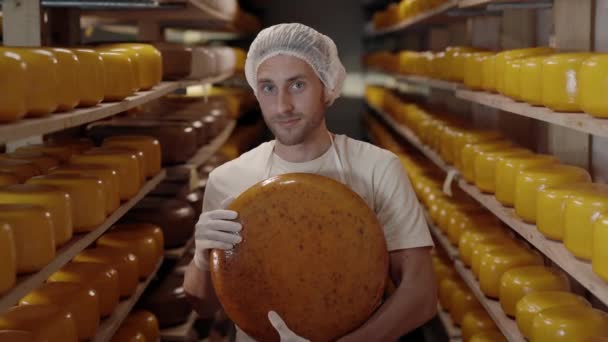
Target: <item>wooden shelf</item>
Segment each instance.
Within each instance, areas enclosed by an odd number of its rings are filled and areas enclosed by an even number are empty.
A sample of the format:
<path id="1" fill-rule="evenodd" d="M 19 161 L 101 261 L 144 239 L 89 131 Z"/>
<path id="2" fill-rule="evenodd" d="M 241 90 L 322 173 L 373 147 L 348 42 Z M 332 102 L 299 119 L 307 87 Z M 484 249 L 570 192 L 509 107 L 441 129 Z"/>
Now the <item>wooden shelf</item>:
<path id="1" fill-rule="evenodd" d="M 488 298 L 484 295 L 470 270 L 469 271 L 459 259 L 455 263 L 456 270 L 481 304 L 483 306 L 494 321 L 500 330 L 509 342 L 524 342 L 525 340 L 518 328 L 515 320 L 508 317 L 503 311 L 499 302 Z"/>
<path id="2" fill-rule="evenodd" d="M 556 112 L 544 107 L 537 107 L 521 102 L 517 102 L 509 98 L 502 95 L 485 92 L 460 89 L 456 91 L 456 97 L 476 103 L 542 121 L 573 129 L 579 131 L 599 136 L 608 137 L 608 119 L 602 119 L 593 117 L 585 113 L 568 113 Z"/>
<path id="3" fill-rule="evenodd" d="M 163 329 L 160 332 L 160 336 L 162 341 L 189 341 L 192 334 L 193 327 L 194 323 L 199 316 L 193 311 L 188 318 L 188 319 L 184 324 L 174 327 Z"/>
<path id="4" fill-rule="evenodd" d="M 377 30 L 373 29 L 373 25 L 370 25 L 368 31 L 367 29 L 364 36 L 371 37 L 378 36 L 396 32 L 403 31 L 417 24 L 419 24 L 432 18 L 443 14 L 449 10 L 454 8 L 458 6 L 458 0 L 450 0 L 450 1 L 432 10 L 422 13 L 411 18 L 403 21 L 393 26 Z"/>
<path id="5" fill-rule="evenodd" d="M 454 169 L 454 168 L 445 163 L 437 153 L 428 147 L 424 145 L 416 135 L 408 128 L 396 122 L 389 114 L 385 112 L 381 109 L 368 103 L 369 106 L 390 126 L 401 136 L 413 145 L 436 165 L 446 173 Z"/>
<path id="6" fill-rule="evenodd" d="M 602 302 L 608 306 L 608 282 L 604 281 L 595 274 L 592 270 L 591 263 L 578 259 L 571 254 L 561 242 L 555 241 L 548 239 L 539 232 L 535 225 L 526 223 L 516 215 L 514 209 L 502 206 L 492 195 L 482 194 L 477 188 L 461 179 L 458 183 L 460 188 L 476 200 L 526 240 L 588 290 Z"/>
<path id="7" fill-rule="evenodd" d="M 184 246 L 176 248 L 165 250 L 165 258 L 170 259 L 181 259 L 187 252 L 189 250 L 194 246 L 194 242 L 195 242 L 194 238 L 191 238 Z"/>
<path id="8" fill-rule="evenodd" d="M 166 95 L 178 89 L 199 84 L 209 84 L 219 82 L 229 78 L 232 74 L 223 74 L 200 80 L 187 80 L 172 82 L 162 82 L 151 90 L 139 92 L 119 102 L 104 102 L 94 107 L 86 108 L 82 108 L 63 113 L 54 114 L 47 117 L 41 118 L 22 119 L 14 123 L 0 125 L 0 144 L 25 138 L 60 131 L 65 129 L 82 125 L 112 116 Z"/>
<path id="9" fill-rule="evenodd" d="M 231 119 L 222 132 L 209 143 L 201 148 L 186 164 L 197 167 L 203 165 L 209 158 L 215 154 L 220 147 L 227 141 L 236 126 L 236 121 Z"/>
<path id="10" fill-rule="evenodd" d="M 51 262 L 38 272 L 18 278 L 16 286 L 0 298 L 0 314 L 5 312 L 18 302 L 21 298 L 40 286 L 50 276 L 68 262 L 81 251 L 85 249 L 107 230 L 134 206 L 148 193 L 152 190 L 165 178 L 166 172 L 163 170 L 156 176 L 147 182 L 142 188 L 137 195 L 122 205 L 111 215 L 106 220 L 103 224 L 91 232 L 84 234 L 80 234 L 76 235 L 56 252 L 56 256 Z"/>
<path id="11" fill-rule="evenodd" d="M 90 342 L 103 342 L 110 341 L 124 320 L 128 315 L 143 293 L 151 281 L 156 275 L 164 259 L 161 257 L 152 273 L 142 282 L 140 282 L 132 296 L 120 302 L 113 312 L 111 316 L 101 321 L 95 337 Z"/>
<path id="12" fill-rule="evenodd" d="M 445 331 L 448 336 L 450 342 L 457 342 L 462 341 L 460 328 L 457 327 L 448 313 L 442 308 L 440 304 L 438 304 L 437 313 L 439 318 L 441 322 L 444 327 Z"/>
<path id="13" fill-rule="evenodd" d="M 429 229 L 431 233 L 439 243 L 448 256 L 452 261 L 456 260 L 459 256 L 459 252 L 457 248 L 453 246 L 449 240 L 445 235 L 436 225 L 432 223 L 430 216 L 426 210 L 424 210 L 425 215 Z"/>
<path id="14" fill-rule="evenodd" d="M 459 8 L 467 8 L 480 7 L 494 4 L 517 3 L 521 3 L 526 4 L 524 3 L 529 2 L 529 0 L 460 0 L 459 4 L 458 5 Z"/>
<path id="15" fill-rule="evenodd" d="M 404 82 L 416 85 L 420 85 L 425 86 L 431 88 L 449 91 L 455 91 L 463 86 L 461 83 L 439 80 L 423 76 L 409 75 L 411 76 L 403 76 L 399 75 L 394 77 L 399 81 Z"/>

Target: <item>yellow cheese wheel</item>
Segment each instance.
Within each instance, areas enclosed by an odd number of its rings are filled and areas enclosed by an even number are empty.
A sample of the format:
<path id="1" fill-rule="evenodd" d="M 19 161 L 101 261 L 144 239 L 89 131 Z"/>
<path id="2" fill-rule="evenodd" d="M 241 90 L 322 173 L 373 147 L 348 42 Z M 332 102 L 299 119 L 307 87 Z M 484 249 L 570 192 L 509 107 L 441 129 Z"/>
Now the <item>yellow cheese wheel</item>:
<path id="1" fill-rule="evenodd" d="M 503 205 L 512 207 L 514 204 L 516 178 L 519 172 L 533 167 L 559 163 L 559 160 L 555 157 L 550 155 L 536 154 L 527 154 L 523 155 L 519 155 L 503 157 L 496 163 L 495 180 L 495 197 Z"/>
<path id="2" fill-rule="evenodd" d="M 38 341 L 57 342 L 74 342 L 78 341 L 76 326 L 73 314 L 60 307 L 53 305 L 20 305 L 12 308 L 7 312 L 0 316 L 0 331 L 6 329 L 23 330 L 28 331 L 34 334 Z"/>
<path id="3" fill-rule="evenodd" d="M 542 257 L 535 253 L 521 247 L 517 248 L 509 247 L 499 249 L 490 251 L 482 257 L 479 272 L 479 281 L 482 292 L 487 296 L 493 298 L 499 298 L 500 286 L 500 280 L 504 273 L 511 269 L 524 266 L 543 265 Z"/>
<path id="4" fill-rule="evenodd" d="M 437 224 L 441 230 L 447 233 L 449 226 L 449 222 L 456 212 L 463 213 L 473 213 L 482 211 L 482 209 L 477 203 L 465 202 L 446 202 L 440 210 L 438 219 Z"/>
<path id="5" fill-rule="evenodd" d="M 24 160 L 8 159 L 0 159 L 0 172 L 6 172 L 18 177 L 20 183 L 24 182 L 30 178 L 40 175 L 41 173 L 40 169 L 32 162 Z"/>
<path id="6" fill-rule="evenodd" d="M 457 277 L 448 277 L 444 279 L 439 283 L 438 298 L 442 308 L 448 312 L 452 311 L 451 310 L 451 296 L 454 290 L 459 286 L 465 286 L 462 281 L 462 280 Z"/>
<path id="7" fill-rule="evenodd" d="M 0 155 L 0 159 L 6 159 L 23 160 L 28 161 L 34 164 L 39 169 L 40 173 L 45 174 L 51 169 L 58 166 L 60 161 L 55 158 L 40 152 L 33 152 L 19 151 L 16 152 L 5 154 Z"/>
<path id="8" fill-rule="evenodd" d="M 506 149 L 493 151 L 481 151 L 476 155 L 474 163 L 474 174 L 475 184 L 482 192 L 489 193 L 494 193 L 496 188 L 496 164 L 503 158 L 521 156 L 532 154 L 529 150 L 521 148 L 510 148 Z"/>
<path id="9" fill-rule="evenodd" d="M 475 277 L 479 279 L 479 274 L 481 263 L 482 258 L 489 252 L 495 250 L 507 247 L 512 247 L 514 248 L 519 246 L 514 239 L 508 236 L 496 236 L 488 239 L 477 241 L 472 242 L 471 246 L 472 248 L 472 255 L 471 270 Z"/>
<path id="10" fill-rule="evenodd" d="M 136 232 L 122 231 L 110 231 L 99 238 L 97 242 L 98 246 L 103 246 L 124 249 L 137 256 L 138 262 L 139 274 L 140 278 L 145 278 L 153 272 L 158 261 L 159 252 L 156 242 L 153 237 L 144 235 Z"/>
<path id="11" fill-rule="evenodd" d="M 142 62 L 139 52 L 135 50 L 125 47 L 118 47 L 108 45 L 104 45 L 95 49 L 102 54 L 102 58 L 107 58 L 103 54 L 106 52 L 119 54 L 124 56 L 128 58 L 131 62 L 130 66 L 131 70 L 132 78 L 132 91 L 136 92 L 141 89 L 141 74 L 146 73 L 145 66 Z M 121 76 L 125 78 L 125 75 Z"/>
<path id="12" fill-rule="evenodd" d="M 80 63 L 77 56 L 70 50 L 62 48 L 45 48 L 44 50 L 52 52 L 57 60 L 57 77 L 59 86 L 57 89 L 57 107 L 56 111 L 67 111 L 76 107 L 80 101 L 79 94 L 79 84 L 78 75 L 80 72 Z"/>
<path id="13" fill-rule="evenodd" d="M 112 267 L 104 264 L 89 262 L 70 262 L 49 277 L 47 281 L 54 282 L 72 282 L 80 284 L 83 286 L 92 288 L 97 293 L 99 301 L 99 315 L 103 317 L 110 315 L 118 304 L 119 298 L 119 287 L 118 272 Z"/>
<path id="14" fill-rule="evenodd" d="M 106 217 L 106 196 L 104 184 L 101 180 L 95 177 L 72 174 L 53 174 L 44 176 L 34 177 L 27 181 L 28 184 L 48 185 L 55 186 L 68 192 L 72 200 L 72 212 L 75 232 L 88 232 L 93 230 L 103 223 Z"/>
<path id="15" fill-rule="evenodd" d="M 436 277 L 439 283 L 444 279 L 448 277 L 452 277 L 456 275 L 456 272 L 454 268 L 450 265 L 449 265 L 442 261 L 435 261 L 435 259 L 433 259 L 433 266 Z"/>
<path id="16" fill-rule="evenodd" d="M 481 309 L 481 305 L 466 285 L 462 286 L 457 286 L 453 291 L 450 297 L 450 310 L 451 316 L 454 322 L 457 326 L 461 326 L 464 315 L 468 312 L 472 310 Z"/>
<path id="17" fill-rule="evenodd" d="M 540 55 L 542 56 L 527 57 L 522 59 L 521 63 L 519 85 L 521 100 L 535 106 L 543 106 L 542 95 L 542 66 L 545 59 L 549 57 L 549 55 Z"/>
<path id="18" fill-rule="evenodd" d="M 533 321 L 531 336 L 531 342 L 550 341 L 582 341 L 589 337 L 600 336 L 608 336 L 608 314 L 602 311 L 581 305 L 572 305 L 570 306 L 561 306 L 549 308 L 538 313 Z"/>
<path id="19" fill-rule="evenodd" d="M 608 85 L 606 81 L 606 77 L 608 69 L 608 56 L 604 55 L 596 55 L 586 60 L 581 66 L 578 74 L 579 88 L 579 103 L 582 110 L 587 113 L 594 116 L 603 118 L 608 117 L 608 101 L 604 95 L 608 90 Z"/>
<path id="20" fill-rule="evenodd" d="M 118 272 L 119 288 L 121 297 L 129 297 L 135 292 L 139 279 L 139 262 L 135 254 L 129 252 L 123 249 L 104 247 L 98 247 L 84 250 L 73 259 L 74 262 L 89 262 L 100 263 L 112 267 Z"/>
<path id="21" fill-rule="evenodd" d="M 496 330 L 497 328 L 492 318 L 488 314 L 485 309 L 479 309 L 471 310 L 466 313 L 463 318 L 461 326 L 462 338 L 465 341 L 469 341 L 472 336 L 479 333 L 489 330 Z"/>
<path id="22" fill-rule="evenodd" d="M 24 117 L 27 112 L 26 102 L 28 82 L 28 66 L 25 61 L 20 55 L 10 51 L 0 50 L 0 74 L 5 75 L 10 75 L 10 77 L 3 77 L 0 81 L 0 90 L 4 94 L 0 99 L 0 122 L 3 123 L 16 121 Z"/>
<path id="23" fill-rule="evenodd" d="M 99 323 L 99 300 L 95 291 L 91 288 L 86 287 L 76 283 L 66 282 L 50 282 L 42 285 L 37 289 L 31 292 L 20 300 L 20 305 L 50 304 L 59 307 L 71 313 L 76 325 L 77 334 L 79 340 L 87 340 L 93 338 L 96 334 Z"/>
<path id="24" fill-rule="evenodd" d="M 135 70 L 132 59 L 126 54 L 117 52 L 99 51 L 100 56 L 103 60 L 104 69 L 104 101 L 120 101 L 132 95 L 137 88 Z"/>
<path id="25" fill-rule="evenodd" d="M 608 280 L 608 249 L 606 249 L 608 241 L 608 217 L 605 215 L 601 215 L 596 221 L 594 225 L 593 253 L 592 258 L 592 268 L 594 272 L 607 282 Z"/>
<path id="26" fill-rule="evenodd" d="M 131 313 L 125 320 L 125 324 L 132 325 L 142 332 L 145 337 L 145 341 L 157 341 L 160 336 L 160 332 L 159 323 L 155 315 L 148 311 L 142 310 L 138 310 Z"/>
<path id="27" fill-rule="evenodd" d="M 138 183 L 140 188 L 146 181 L 146 164 L 145 155 L 142 149 L 133 147 L 114 147 L 102 146 L 104 147 L 97 148 L 90 151 L 90 153 L 110 153 L 118 155 L 122 155 L 130 157 L 134 156 L 136 160 L 137 166 L 137 173 L 139 177 L 139 181 Z"/>
<path id="28" fill-rule="evenodd" d="M 8 185 L 17 184 L 19 183 L 19 179 L 15 174 L 3 172 L 0 172 L 0 186 Z"/>
<path id="29" fill-rule="evenodd" d="M 505 77 L 507 73 L 506 66 L 507 61 L 530 56 L 544 55 L 545 54 L 551 53 L 554 51 L 552 48 L 542 47 L 537 47 L 533 48 L 526 48 L 522 49 L 508 50 L 501 52 L 496 55 L 495 67 L 496 77 L 496 89 L 500 94 L 505 94 Z"/>
<path id="30" fill-rule="evenodd" d="M 490 142 L 466 144 L 462 149 L 460 154 L 461 158 L 461 164 L 462 166 L 460 170 L 465 180 L 470 183 L 474 183 L 475 179 L 475 159 L 478 153 L 482 151 L 495 151 L 503 149 L 512 147 L 513 143 L 509 141 L 503 140 L 498 140 Z"/>
<path id="31" fill-rule="evenodd" d="M 463 134 L 464 132 L 463 128 L 459 127 L 451 127 L 447 126 L 440 137 L 440 141 L 439 152 L 442 159 L 450 164 L 454 163 L 453 147 L 455 144 L 456 137 Z"/>
<path id="32" fill-rule="evenodd" d="M 503 334 L 500 331 L 496 330 L 488 330 L 481 332 L 474 335 L 470 338 L 469 342 L 505 342 L 507 341 Z"/>
<path id="33" fill-rule="evenodd" d="M 119 179 L 117 170 L 108 166 L 80 164 L 69 164 L 54 169 L 49 172 L 50 174 L 79 175 L 95 177 L 101 180 L 105 189 L 106 199 L 106 215 L 109 215 L 115 211 L 120 206 Z"/>
<path id="34" fill-rule="evenodd" d="M 464 85 L 473 90 L 481 90 L 483 83 L 483 61 L 489 57 L 496 54 L 492 52 L 474 52 L 469 55 L 465 62 L 464 77 Z"/>
<path id="35" fill-rule="evenodd" d="M 58 160 L 60 163 L 64 163 L 68 161 L 73 153 L 71 148 L 63 146 L 50 146 L 38 144 L 28 145 L 17 148 L 16 152 L 32 152 L 41 153 L 49 156 L 53 158 Z"/>
<path id="36" fill-rule="evenodd" d="M 608 185 L 594 183 L 573 191 L 570 197 L 566 199 L 564 219 L 564 246 L 576 257 L 591 261 L 593 248 L 593 224 L 600 214 L 608 209 Z"/>
<path id="37" fill-rule="evenodd" d="M 103 151 L 96 149 L 91 149 L 84 154 L 74 156 L 70 162 L 76 164 L 94 164 L 109 165 L 118 169 L 120 181 L 119 182 L 119 187 L 121 200 L 127 200 L 136 195 L 140 187 L 140 177 L 139 162 L 136 156 L 131 153 Z"/>
<path id="38" fill-rule="evenodd" d="M 472 212 L 467 213 L 457 212 L 452 216 L 448 225 L 448 230 L 447 232 L 450 242 L 456 245 L 460 245 L 460 239 L 463 233 L 476 227 L 491 226 L 495 226 L 499 224 L 499 220 L 495 216 L 484 211 L 470 213 Z"/>
<path id="39" fill-rule="evenodd" d="M 0 221 L 9 223 L 12 228 L 14 240 L 18 273 L 29 273 L 38 271 L 48 264 L 55 256 L 55 239 L 52 219 L 48 210 L 41 206 L 26 204 L 0 204 Z"/>
<path id="40" fill-rule="evenodd" d="M 468 130 L 462 134 L 455 137 L 454 143 L 452 147 L 452 152 L 454 156 L 454 166 L 461 171 L 463 167 L 462 162 L 462 151 L 465 146 L 469 144 L 477 144 L 481 143 L 486 142 L 496 141 L 502 138 L 502 134 L 498 131 L 492 130 L 480 130 L 477 129 L 473 130 Z"/>
<path id="41" fill-rule="evenodd" d="M 458 245 L 461 259 L 466 266 L 471 267 L 472 265 L 472 257 L 473 253 L 472 244 L 477 241 L 486 240 L 495 237 L 501 237 L 506 235 L 504 231 L 500 226 L 494 225 L 483 225 L 463 232 L 459 241 Z"/>
<path id="42" fill-rule="evenodd" d="M 72 211 L 72 199 L 68 192 L 57 187 L 40 185 L 27 184 L 0 187 L 0 203 L 7 204 L 15 203 L 40 205 L 49 211 L 53 223 L 54 239 L 56 246 L 62 245 L 71 239 L 73 234 Z"/>
<path id="43" fill-rule="evenodd" d="M 28 331 L 20 330 L 0 330 L 0 342 L 39 342 L 41 341 L 37 336 L 32 333 Z"/>
<path id="44" fill-rule="evenodd" d="M 124 324 L 120 326 L 120 327 L 112 337 L 111 342 L 146 342 L 147 340 L 145 336 L 141 330 L 136 326 L 129 324 Z"/>
<path id="45" fill-rule="evenodd" d="M 48 115 L 56 110 L 58 105 L 57 94 L 59 86 L 58 75 L 58 61 L 52 52 L 36 48 L 7 48 L 1 47 L 0 51 L 9 51 L 19 55 L 27 63 L 27 73 L 28 77 L 27 84 L 27 93 L 26 102 L 27 112 L 26 117 L 40 117 Z"/>
<path id="46" fill-rule="evenodd" d="M 78 82 L 79 106 L 84 107 L 94 106 L 98 104 L 104 99 L 105 81 L 105 72 L 104 61 L 100 54 L 94 50 L 81 48 L 73 48 L 75 49 L 70 49 L 77 57 L 81 66 L 78 75 Z"/>
<path id="47" fill-rule="evenodd" d="M 159 142 L 156 138 L 147 136 L 134 136 L 130 135 L 128 136 L 119 136 L 109 137 L 104 140 L 103 146 L 116 147 L 126 147 L 138 149 L 143 151 L 145 156 L 145 165 L 146 177 L 153 177 L 161 170 L 161 151 Z"/>
<path id="48" fill-rule="evenodd" d="M 520 92 L 520 85 L 521 69 L 522 61 L 520 58 L 506 61 L 505 66 L 505 72 L 503 76 L 504 88 L 504 95 L 509 97 L 517 101 L 521 101 Z"/>
<path id="49" fill-rule="evenodd" d="M 566 200 L 578 189 L 594 186 L 593 183 L 571 183 L 566 185 L 553 186 L 542 189 L 537 192 L 537 209 L 536 218 L 537 229 L 546 237 L 559 241 L 563 240 Z"/>
<path id="50" fill-rule="evenodd" d="M 139 86 L 141 90 L 147 90 L 153 87 L 162 80 L 162 57 L 160 52 L 153 45 L 136 43 L 123 43 L 119 44 L 112 44 L 108 47 L 115 48 L 124 48 L 136 51 L 139 57 Z"/>
<path id="51" fill-rule="evenodd" d="M 570 292 L 560 291 L 536 291 L 527 294 L 520 299 L 516 305 L 516 311 L 515 315 L 518 327 L 522 334 L 528 339 L 531 337 L 533 321 L 537 314 L 542 311 L 554 307 L 576 305 L 590 307 L 590 303 L 582 297 Z"/>
<path id="52" fill-rule="evenodd" d="M 13 231 L 13 229 L 10 224 L 3 222 L 0 218 L 0 295 L 5 293 L 13 287 L 16 282 L 17 262 L 15 241 Z"/>
<path id="53" fill-rule="evenodd" d="M 81 138 L 77 139 L 57 140 L 46 141 L 44 145 L 47 146 L 54 147 L 69 148 L 72 150 L 72 154 L 81 154 L 91 149 L 95 146 L 92 141 L 86 138 Z"/>
<path id="54" fill-rule="evenodd" d="M 543 105 L 555 111 L 576 112 L 581 110 L 579 102 L 579 85 L 577 79 L 579 70 L 583 62 L 594 55 L 593 53 L 565 53 L 563 54 L 556 54 L 549 57 L 543 61 L 542 74 L 542 93 Z"/>
<path id="55" fill-rule="evenodd" d="M 145 223 L 132 223 L 130 224 L 120 224 L 113 226 L 113 230 L 118 231 L 122 231 L 131 232 L 136 235 L 139 234 L 146 237 L 151 237 L 155 240 L 159 259 L 164 253 L 164 248 L 165 242 L 164 235 L 162 229 L 158 226 L 153 224 Z"/>
<path id="56" fill-rule="evenodd" d="M 544 266 L 527 266 L 525 267 L 515 268 L 505 272 L 501 278 L 499 295 L 501 306 L 507 315 L 513 317 L 516 315 L 516 304 L 524 296 L 529 293 L 540 291 L 569 291 L 570 287 L 568 279 L 565 274 L 556 269 Z"/>
<path id="57" fill-rule="evenodd" d="M 536 223 L 537 201 L 537 195 L 538 191 L 546 187 L 561 185 L 570 183 L 583 182 L 590 182 L 590 174 L 585 170 L 576 166 L 553 164 L 526 169 L 521 171 L 516 177 L 515 190 L 515 210 L 517 215 L 527 222 Z"/>
<path id="58" fill-rule="evenodd" d="M 496 74 L 495 70 L 496 62 L 496 55 L 491 55 L 486 57 L 486 58 L 482 60 L 482 81 L 481 86 L 483 90 L 491 92 L 496 92 Z"/>

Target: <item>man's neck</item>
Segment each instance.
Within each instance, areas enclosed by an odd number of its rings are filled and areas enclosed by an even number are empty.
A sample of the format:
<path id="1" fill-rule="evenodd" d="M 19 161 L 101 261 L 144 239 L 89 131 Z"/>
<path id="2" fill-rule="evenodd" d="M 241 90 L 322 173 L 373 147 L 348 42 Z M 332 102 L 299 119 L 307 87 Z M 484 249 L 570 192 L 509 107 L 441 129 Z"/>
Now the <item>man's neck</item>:
<path id="1" fill-rule="evenodd" d="M 318 130 L 302 143 L 289 146 L 281 144 L 277 139 L 275 145 L 274 153 L 278 155 L 283 160 L 294 163 L 311 161 L 323 155 L 331 146 L 330 132 L 324 127 Z"/>

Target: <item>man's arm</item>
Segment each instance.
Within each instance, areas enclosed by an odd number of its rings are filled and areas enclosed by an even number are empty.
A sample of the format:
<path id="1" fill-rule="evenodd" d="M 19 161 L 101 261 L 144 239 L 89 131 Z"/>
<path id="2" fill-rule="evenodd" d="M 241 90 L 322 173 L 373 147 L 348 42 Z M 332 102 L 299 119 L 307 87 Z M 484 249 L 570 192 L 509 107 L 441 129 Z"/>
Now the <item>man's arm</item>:
<path id="1" fill-rule="evenodd" d="M 390 271 L 391 277 L 397 289 L 363 326 L 340 339 L 339 342 L 364 341 L 393 341 L 422 325 L 436 315 L 437 303 L 437 293 L 435 275 L 433 270 L 429 247 L 422 247 L 399 250 L 390 253 Z"/>
<path id="2" fill-rule="evenodd" d="M 183 288 L 193 308 L 199 316 L 205 318 L 213 316 L 221 307 L 213 286 L 210 275 L 210 272 L 201 270 L 192 261 L 187 267 L 184 278 Z"/>

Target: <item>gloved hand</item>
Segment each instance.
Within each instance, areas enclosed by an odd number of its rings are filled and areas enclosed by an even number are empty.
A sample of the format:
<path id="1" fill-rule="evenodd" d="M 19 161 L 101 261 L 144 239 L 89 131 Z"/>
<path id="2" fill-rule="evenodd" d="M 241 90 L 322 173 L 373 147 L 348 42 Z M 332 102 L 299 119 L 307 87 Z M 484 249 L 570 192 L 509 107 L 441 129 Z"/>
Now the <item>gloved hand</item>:
<path id="1" fill-rule="evenodd" d="M 271 324 L 279 334 L 281 342 L 311 342 L 306 339 L 299 336 L 289 329 L 286 324 L 281 318 L 275 311 L 270 311 L 268 314 L 268 318 Z"/>
<path id="2" fill-rule="evenodd" d="M 238 214 L 234 211 L 226 209 L 235 198 L 230 197 L 221 202 L 220 209 L 205 212 L 201 215 L 195 227 L 195 249 L 194 262 L 197 267 L 202 270 L 209 270 L 209 253 L 210 249 L 216 249 L 229 250 L 233 248 L 235 244 L 239 243 L 243 240 L 238 234 L 242 228 L 241 224 L 237 222 L 229 221 L 237 218 Z"/>

